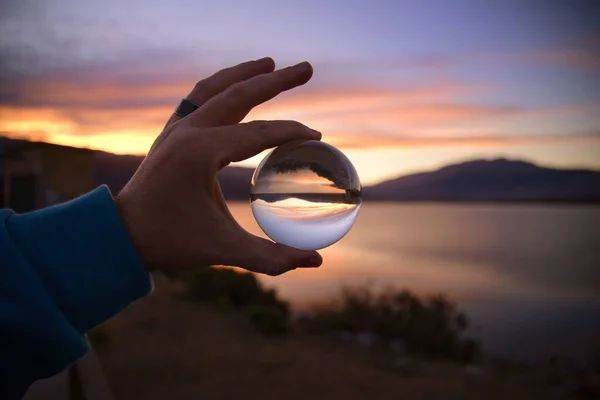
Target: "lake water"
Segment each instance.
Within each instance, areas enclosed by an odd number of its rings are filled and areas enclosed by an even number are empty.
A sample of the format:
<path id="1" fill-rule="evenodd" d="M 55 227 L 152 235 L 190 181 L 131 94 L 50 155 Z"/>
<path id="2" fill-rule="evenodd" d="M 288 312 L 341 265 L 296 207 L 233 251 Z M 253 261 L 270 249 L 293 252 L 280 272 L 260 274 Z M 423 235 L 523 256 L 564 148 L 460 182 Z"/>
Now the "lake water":
<path id="1" fill-rule="evenodd" d="M 488 352 L 505 356 L 531 358 L 545 357 L 554 353 L 581 357 L 592 352 L 600 355 L 600 207 L 587 207 L 556 205 L 500 205 L 368 203 L 361 208 L 357 224 L 344 239 L 321 252 L 325 261 L 320 269 L 298 269 L 278 277 L 261 277 L 265 284 L 278 290 L 279 294 L 299 308 L 334 296 L 343 285 L 369 283 L 376 286 L 389 285 L 400 288 L 408 288 L 419 293 L 444 293 L 456 302 L 470 317 L 473 326 L 471 334 L 481 339 Z M 232 213 L 245 229 L 263 236 L 252 216 L 249 203 L 229 203 Z"/>

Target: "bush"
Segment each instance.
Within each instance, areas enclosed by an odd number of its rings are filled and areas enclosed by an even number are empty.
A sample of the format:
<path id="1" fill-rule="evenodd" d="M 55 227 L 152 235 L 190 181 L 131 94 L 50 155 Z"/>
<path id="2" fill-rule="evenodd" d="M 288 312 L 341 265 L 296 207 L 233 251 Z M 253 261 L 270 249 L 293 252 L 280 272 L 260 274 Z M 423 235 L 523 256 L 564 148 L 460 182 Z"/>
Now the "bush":
<path id="1" fill-rule="evenodd" d="M 254 326 L 261 332 L 268 335 L 282 334 L 288 331 L 289 325 L 289 308 L 287 303 L 278 298 L 275 291 L 263 287 L 253 274 L 240 272 L 227 268 L 204 267 L 190 274 L 185 278 L 186 286 L 186 297 L 193 300 L 205 302 L 218 306 L 235 308 L 245 310 Z"/>
<path id="2" fill-rule="evenodd" d="M 473 361 L 480 353 L 480 343 L 462 336 L 468 327 L 467 316 L 457 310 L 455 304 L 440 295 L 421 298 L 407 290 L 399 291 L 388 290 L 376 295 L 367 287 L 345 288 L 342 292 L 341 299 L 337 303 L 315 309 L 308 323 L 309 332 L 318 334 L 344 331 L 352 333 L 369 332 L 375 335 L 380 344 L 388 346 L 394 341 L 400 340 L 404 342 L 409 353 L 468 362 Z"/>
<path id="3" fill-rule="evenodd" d="M 278 308 L 271 306 L 258 305 L 248 306 L 246 310 L 250 320 L 257 330 L 263 334 L 269 336 L 280 336 L 289 332 L 289 320 L 288 315 Z"/>

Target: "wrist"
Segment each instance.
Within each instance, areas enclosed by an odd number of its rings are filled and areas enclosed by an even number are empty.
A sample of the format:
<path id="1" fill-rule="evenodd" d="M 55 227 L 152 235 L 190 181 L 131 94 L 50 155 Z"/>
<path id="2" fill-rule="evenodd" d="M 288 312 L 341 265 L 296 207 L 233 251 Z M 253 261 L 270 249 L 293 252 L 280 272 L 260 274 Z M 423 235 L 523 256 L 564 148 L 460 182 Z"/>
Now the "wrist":
<path id="1" fill-rule="evenodd" d="M 141 231 L 138 220 L 136 217 L 135 208 L 129 207 L 126 194 L 122 191 L 114 198 L 114 202 L 123 226 L 142 264 L 147 271 L 152 271 L 151 263 L 147 255 L 147 251 L 145 251 L 146 246 L 141 238 L 143 237 Z"/>

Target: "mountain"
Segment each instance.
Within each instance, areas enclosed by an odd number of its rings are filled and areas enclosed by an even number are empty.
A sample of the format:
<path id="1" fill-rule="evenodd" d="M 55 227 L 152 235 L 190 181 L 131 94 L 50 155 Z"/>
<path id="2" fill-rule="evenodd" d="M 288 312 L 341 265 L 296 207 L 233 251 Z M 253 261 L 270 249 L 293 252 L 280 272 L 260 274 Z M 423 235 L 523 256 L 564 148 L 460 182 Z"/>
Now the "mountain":
<path id="1" fill-rule="evenodd" d="M 93 168 L 94 178 L 93 176 L 94 186 L 98 186 L 102 184 L 106 184 L 114 194 L 118 193 L 125 185 L 135 172 L 143 160 L 144 156 L 124 155 L 119 155 L 98 151 L 94 152 Z"/>
<path id="2" fill-rule="evenodd" d="M 413 174 L 363 188 L 363 198 L 367 200 L 382 201 L 487 201 L 491 202 L 532 201 L 600 202 L 600 172 L 585 170 L 566 170 L 546 168 L 526 162 L 502 159 L 495 160 L 477 160 L 446 166 L 435 171 Z M 130 178 L 143 160 L 143 156 L 119 155 L 98 151 L 92 151 L 94 159 L 93 163 L 94 185 L 107 184 L 113 193 L 119 192 Z M 237 167 L 226 167 L 217 175 L 225 198 L 229 200 L 247 200 L 249 196 L 250 182 L 254 169 Z M 0 149 L 9 142 L 25 142 L 0 137 Z"/>
<path id="3" fill-rule="evenodd" d="M 363 196 L 366 200 L 389 201 L 567 201 L 580 202 L 585 201 L 596 202 L 600 201 L 600 172 L 585 170 L 564 170 L 541 167 L 527 162 L 502 159 L 495 160 L 476 160 L 447 166 L 435 171 L 414 174 L 387 181 L 373 186 L 368 186 L 363 189 Z M 108 184 L 114 194 L 120 190 L 135 171 L 144 157 L 138 156 L 122 156 L 101 152 L 95 152 L 95 184 Z M 253 171 L 249 168 L 233 167 L 225 167 L 218 176 L 225 198 L 229 200 L 247 200 Z"/>
<path id="4" fill-rule="evenodd" d="M 584 170 L 562 170 L 541 167 L 527 162 L 502 159 L 495 160 L 478 160 L 447 166 L 435 171 L 413 174 L 364 188 L 363 197 L 367 200 L 410 201 L 575 201 L 600 201 L 600 172 Z"/>
<path id="5" fill-rule="evenodd" d="M 118 193 L 124 186 L 134 173 L 143 160 L 144 156 L 119 155 L 98 151 L 94 151 L 94 185 L 106 184 L 110 188 L 112 193 Z M 224 197 L 229 200 L 247 200 L 249 196 L 251 178 L 254 170 L 250 168 L 234 167 L 226 167 L 218 173 L 218 177 Z"/>
<path id="6" fill-rule="evenodd" d="M 105 184 L 110 188 L 112 193 L 118 193 L 133 175 L 143 160 L 145 156 L 127 155 L 118 155 L 101 151 L 91 150 L 87 150 L 92 154 L 93 160 L 93 187 Z M 251 178 L 254 170 L 250 168 L 232 167 L 226 167 L 218 173 L 218 177 L 222 191 L 226 199 L 233 200 L 248 200 L 249 196 Z M 77 150 L 71 147 L 40 142 L 33 142 L 22 139 L 13 139 L 0 136 L 0 179 L 2 178 L 3 164 L 3 158 L 8 157 L 9 152 L 6 149 L 24 146 L 37 145 L 59 148 Z"/>

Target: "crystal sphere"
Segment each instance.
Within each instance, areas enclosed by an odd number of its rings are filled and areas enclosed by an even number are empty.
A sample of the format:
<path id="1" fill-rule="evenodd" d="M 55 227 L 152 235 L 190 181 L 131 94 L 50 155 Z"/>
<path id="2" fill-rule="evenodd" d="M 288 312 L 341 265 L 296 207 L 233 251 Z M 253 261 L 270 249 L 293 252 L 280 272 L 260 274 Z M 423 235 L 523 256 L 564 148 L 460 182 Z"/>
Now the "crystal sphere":
<path id="1" fill-rule="evenodd" d="M 317 250 L 331 245 L 341 239 L 351 228 L 355 222 L 362 202 L 360 181 L 355 168 L 344 154 L 333 146 L 320 141 L 312 140 L 285 144 L 271 151 L 262 161 L 253 174 L 251 186 L 251 208 L 257 222 L 266 235 L 276 242 L 304 250 Z"/>

